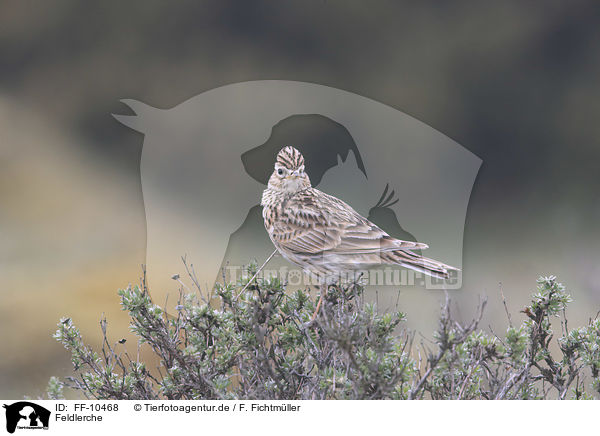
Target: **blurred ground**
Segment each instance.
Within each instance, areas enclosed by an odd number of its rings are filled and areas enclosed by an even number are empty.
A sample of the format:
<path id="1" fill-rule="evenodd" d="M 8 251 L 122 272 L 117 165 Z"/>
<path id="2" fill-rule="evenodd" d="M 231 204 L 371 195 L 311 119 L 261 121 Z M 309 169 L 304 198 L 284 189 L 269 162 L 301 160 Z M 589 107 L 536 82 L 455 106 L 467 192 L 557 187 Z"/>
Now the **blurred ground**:
<path id="1" fill-rule="evenodd" d="M 5 1 L 0 4 L 0 347 L 0 398 L 41 394 L 49 376 L 69 374 L 69 356 L 50 337 L 60 316 L 71 316 L 90 341 L 99 339 L 98 319 L 103 311 L 116 340 L 125 335 L 127 319 L 119 309 L 116 290 L 138 280 L 145 254 L 145 223 L 139 176 L 142 136 L 117 123 L 109 114 L 127 112 L 118 100 L 131 97 L 162 108 L 171 107 L 203 91 L 234 82 L 259 79 L 281 79 L 313 82 L 344 89 L 382 102 L 410 114 L 453 139 L 484 159 L 473 192 L 465 231 L 464 290 L 456 294 L 460 312 L 466 318 L 475 309 L 475 294 L 486 293 L 491 297 L 486 322 L 503 329 L 504 314 L 497 290 L 501 281 L 514 318 L 525 303 L 539 274 L 557 274 L 574 295 L 570 325 L 581 324 L 600 309 L 599 259 L 600 180 L 597 170 L 600 153 L 600 80 L 600 4 L 593 1 L 526 3 L 521 2 L 379 3 L 327 1 L 236 3 L 217 1 L 171 3 L 155 1 L 84 3 L 68 0 L 39 3 Z M 409 314 L 409 325 L 429 334 L 434 325 L 440 294 L 403 291 L 399 305 Z M 160 288 L 155 294 L 163 296 L 170 289 Z"/>
<path id="2" fill-rule="evenodd" d="M 46 382 L 50 371 L 64 372 L 69 357 L 50 338 L 60 317 L 69 314 L 90 336 L 95 323 L 90 312 L 110 314 L 111 323 L 126 331 L 126 320 L 119 310 L 115 290 L 137 280 L 141 271 L 139 266 L 144 260 L 144 241 L 145 233 L 143 209 L 136 176 L 117 172 L 93 159 L 81 144 L 82 139 L 73 137 L 50 125 L 37 114 L 22 108 L 19 103 L 6 98 L 0 98 L 0 120 L 3 142 L 12 146 L 2 148 L 0 182 L 2 205 L 0 212 L 0 278 L 1 295 L 0 308 L 2 358 L 0 362 L 0 384 L 3 396 L 19 396 L 36 393 Z"/>

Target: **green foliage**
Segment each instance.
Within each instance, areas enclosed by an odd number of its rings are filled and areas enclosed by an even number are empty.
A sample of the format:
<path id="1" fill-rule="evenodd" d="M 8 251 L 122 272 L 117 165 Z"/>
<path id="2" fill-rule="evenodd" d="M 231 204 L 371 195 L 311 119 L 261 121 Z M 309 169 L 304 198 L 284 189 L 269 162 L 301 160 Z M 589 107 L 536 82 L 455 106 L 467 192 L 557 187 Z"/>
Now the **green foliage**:
<path id="1" fill-rule="evenodd" d="M 64 385 L 58 378 L 54 376 L 50 378 L 46 391 L 49 399 L 54 400 L 59 400 L 64 399 L 63 388 L 64 390 Z"/>
<path id="2" fill-rule="evenodd" d="M 151 368 L 129 355 L 123 343 L 110 344 L 104 318 L 100 323 L 104 338 L 101 355 L 85 345 L 78 330 L 68 318 L 60 320 L 55 336 L 71 353 L 73 364 L 78 376 L 62 382 L 55 378 L 48 383 L 49 398 L 62 398 L 63 385 L 79 391 L 87 397 L 103 399 L 484 399 L 589 398 L 600 393 L 600 320 L 594 320 L 586 327 L 568 330 L 564 312 L 571 298 L 553 276 L 538 279 L 538 289 L 523 312 L 527 318 L 519 327 L 509 326 L 502 338 L 478 329 L 485 305 L 482 299 L 474 320 L 465 326 L 452 318 L 449 299 L 444 303 L 432 346 L 422 345 L 422 350 L 413 344 L 415 335 L 401 325 L 406 315 L 400 312 L 379 313 L 375 304 L 364 303 L 362 286 L 355 284 L 329 287 L 317 318 L 310 322 L 317 303 L 306 290 L 285 293 L 284 285 L 277 279 L 260 279 L 216 286 L 212 294 L 204 298 L 201 292 L 181 292 L 175 316 L 170 316 L 153 302 L 143 280 L 141 286 L 119 291 L 122 307 L 131 316 L 131 331 L 158 356 L 158 364 Z M 551 346 L 553 334 L 551 319 L 562 316 L 563 335 Z M 253 265 L 249 270 L 251 276 L 256 269 Z M 586 387 L 586 376 L 592 381 Z M 190 272 L 192 283 L 197 282 Z"/>

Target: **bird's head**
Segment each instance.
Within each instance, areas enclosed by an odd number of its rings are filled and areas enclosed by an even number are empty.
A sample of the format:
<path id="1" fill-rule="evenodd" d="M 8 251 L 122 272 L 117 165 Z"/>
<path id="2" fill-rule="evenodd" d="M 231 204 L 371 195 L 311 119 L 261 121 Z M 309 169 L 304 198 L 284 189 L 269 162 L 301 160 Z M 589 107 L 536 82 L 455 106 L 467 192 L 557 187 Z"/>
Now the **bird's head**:
<path id="1" fill-rule="evenodd" d="M 287 146 L 280 150 L 277 156 L 273 172 L 268 183 L 268 188 L 292 193 L 300 191 L 312 186 L 309 178 L 305 171 L 304 158 L 300 152 L 295 147 Z"/>

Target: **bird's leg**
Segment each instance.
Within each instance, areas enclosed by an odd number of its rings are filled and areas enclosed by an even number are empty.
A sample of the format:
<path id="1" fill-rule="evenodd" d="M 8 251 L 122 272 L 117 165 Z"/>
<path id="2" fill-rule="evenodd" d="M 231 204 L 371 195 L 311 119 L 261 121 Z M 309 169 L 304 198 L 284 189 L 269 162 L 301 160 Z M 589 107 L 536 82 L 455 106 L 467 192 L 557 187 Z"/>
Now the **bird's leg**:
<path id="1" fill-rule="evenodd" d="M 274 250 L 271 254 L 266 260 L 260 268 L 258 268 L 258 269 L 254 275 L 247 283 L 235 298 L 237 299 L 249 286 L 254 280 L 266 265 L 273 257 L 277 252 L 277 250 Z"/>
<path id="2" fill-rule="evenodd" d="M 321 306 L 324 294 L 326 294 L 327 290 L 327 285 L 325 284 L 321 284 L 320 287 L 320 297 L 318 301 L 317 306 L 312 316 L 310 323 L 313 323 L 317 316 Z"/>

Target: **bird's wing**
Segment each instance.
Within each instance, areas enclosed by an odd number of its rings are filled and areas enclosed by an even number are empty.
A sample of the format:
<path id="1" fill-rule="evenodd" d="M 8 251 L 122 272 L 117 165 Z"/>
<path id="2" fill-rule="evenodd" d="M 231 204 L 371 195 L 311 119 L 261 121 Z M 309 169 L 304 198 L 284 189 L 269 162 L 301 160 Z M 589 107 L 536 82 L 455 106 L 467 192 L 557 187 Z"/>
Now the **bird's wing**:
<path id="1" fill-rule="evenodd" d="M 286 249 L 301 253 L 335 252 L 337 254 L 364 254 L 403 249 L 422 249 L 427 248 L 426 244 L 396 239 L 359 214 L 347 204 L 341 200 L 312 188 L 297 194 L 285 203 L 276 227 L 271 233 L 271 237 Z"/>

